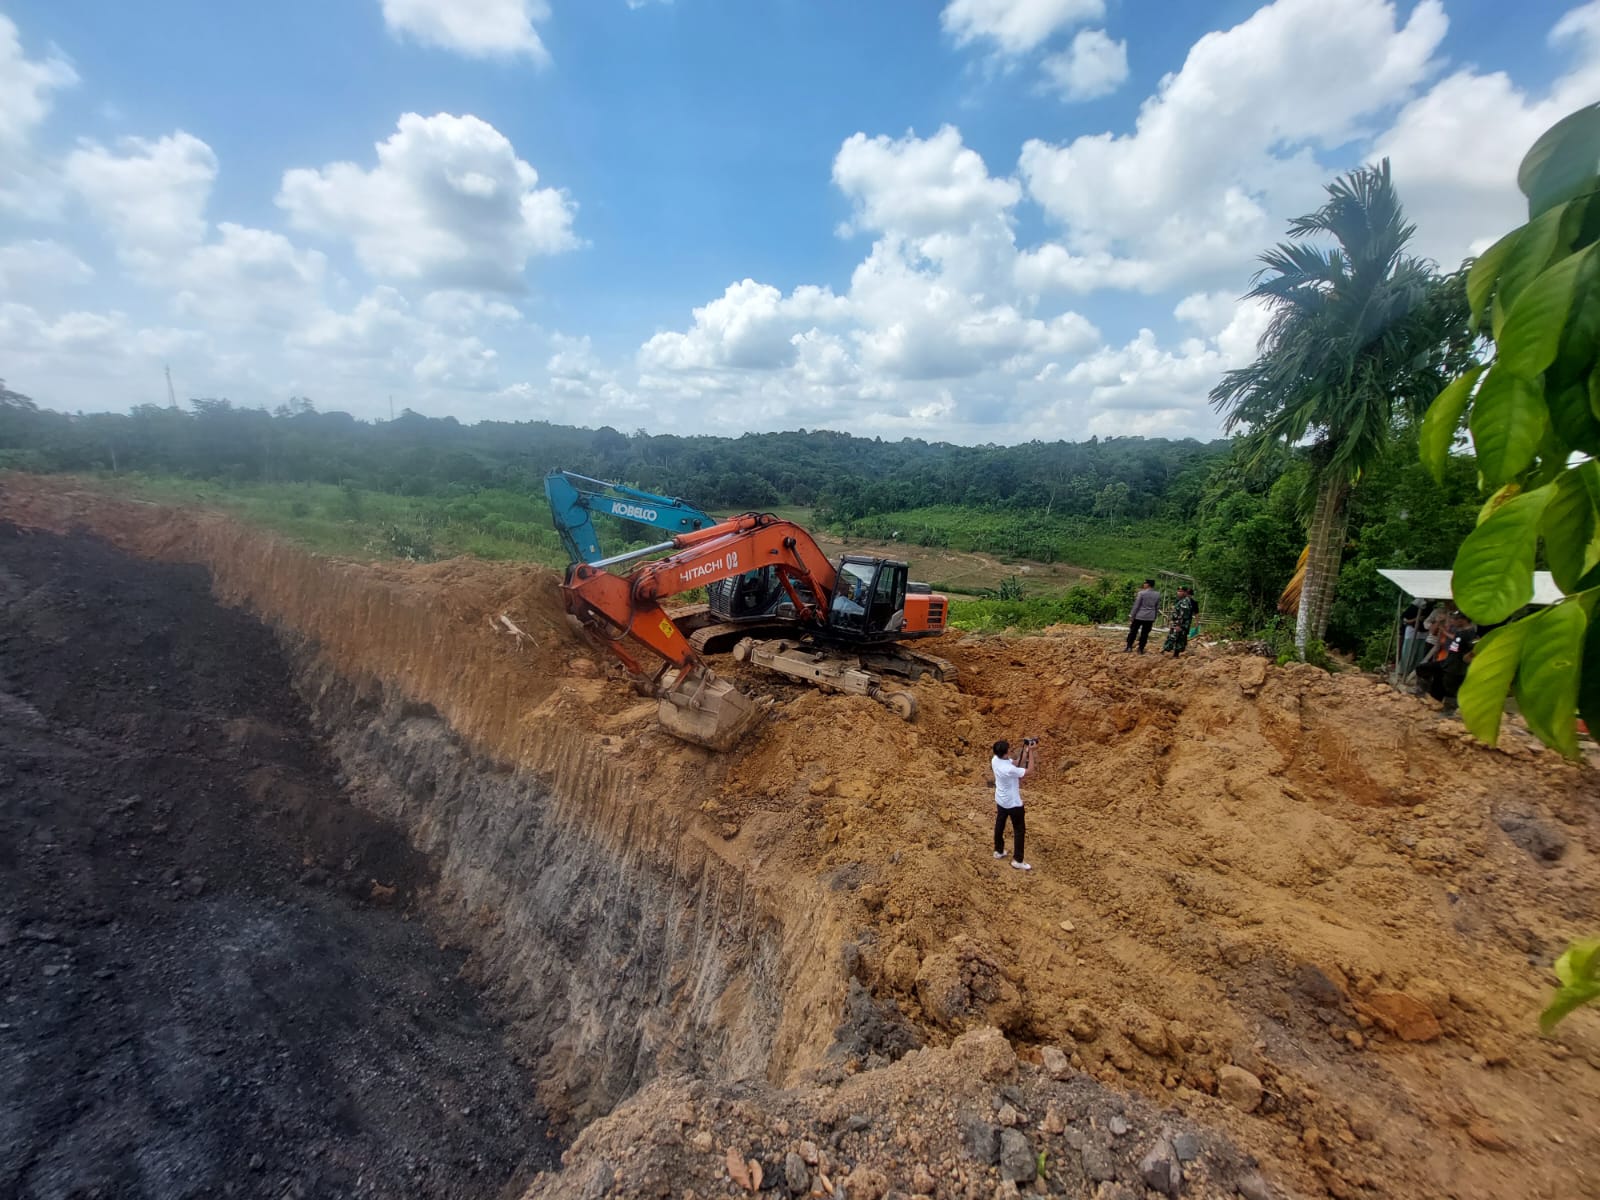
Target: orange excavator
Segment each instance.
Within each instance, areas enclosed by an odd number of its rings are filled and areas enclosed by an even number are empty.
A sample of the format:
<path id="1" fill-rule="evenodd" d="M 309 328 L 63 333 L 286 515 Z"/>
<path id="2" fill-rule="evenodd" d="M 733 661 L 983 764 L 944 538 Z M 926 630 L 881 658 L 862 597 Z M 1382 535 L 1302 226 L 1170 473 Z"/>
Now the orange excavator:
<path id="1" fill-rule="evenodd" d="M 729 750 L 760 718 L 764 707 L 712 671 L 661 601 L 727 579 L 752 587 L 771 587 L 773 578 L 788 596 L 778 639 L 745 636 L 732 648 L 735 659 L 834 691 L 870 696 L 908 721 L 916 716 L 915 695 L 886 686 L 883 676 L 955 678 L 955 666 L 942 659 L 908 649 L 902 643 L 944 634 L 948 601 L 925 585 L 908 581 L 906 563 L 863 555 L 844 555 L 836 566 L 802 527 L 769 514 L 748 513 L 653 546 L 593 563 L 572 563 L 563 586 L 565 608 L 587 639 L 615 654 L 641 689 L 659 697 L 658 717 L 674 736 L 717 750 Z M 626 575 L 612 574 L 607 567 L 667 550 L 670 556 L 643 564 Z M 641 648 L 664 661 L 652 671 L 640 659 Z"/>

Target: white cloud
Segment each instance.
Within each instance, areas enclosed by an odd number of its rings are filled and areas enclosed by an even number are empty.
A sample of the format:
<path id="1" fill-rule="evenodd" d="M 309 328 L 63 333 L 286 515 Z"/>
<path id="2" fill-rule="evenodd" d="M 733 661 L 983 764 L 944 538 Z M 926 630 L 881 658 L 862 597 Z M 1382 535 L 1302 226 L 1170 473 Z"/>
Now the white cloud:
<path id="1" fill-rule="evenodd" d="M 76 85 L 79 76 L 57 51 L 42 59 L 30 59 L 24 54 L 17 25 L 0 13 L 0 213 L 10 212 L 32 219 L 52 219 L 58 215 L 62 194 L 56 170 L 33 146 L 34 136 L 52 109 L 54 92 Z"/>
<path id="2" fill-rule="evenodd" d="M 836 407 L 855 424 L 868 412 L 878 412 L 886 428 L 909 429 L 914 414 L 952 413 L 951 420 L 983 419 L 961 406 L 980 392 L 985 412 L 998 404 L 995 398 L 1053 363 L 1069 364 L 1100 341 L 1093 324 L 1075 312 L 1035 312 L 1035 301 L 1017 286 L 1013 212 L 1022 195 L 1016 181 L 992 175 L 954 127 L 946 126 L 927 139 L 853 136 L 842 144 L 834 163 L 834 182 L 853 203 L 845 233 L 871 232 L 876 238 L 842 297 L 824 288 L 801 286 L 786 296 L 777 288 L 748 279 L 730 286 L 720 298 L 696 309 L 690 330 L 657 334 L 640 349 L 641 387 L 687 402 L 698 395 L 702 415 L 733 421 L 759 419 L 758 414 L 803 410 L 815 424 Z"/>
<path id="3" fill-rule="evenodd" d="M 429 286 L 517 291 L 529 258 L 571 249 L 579 244 L 571 228 L 576 206 L 562 190 L 538 187 L 535 168 L 518 158 L 509 140 L 478 117 L 441 114 L 426 118 L 409 112 L 400 118 L 397 132 L 376 147 L 378 163 L 371 171 L 344 161 L 317 170 L 296 169 L 286 172 L 277 200 L 295 227 L 324 235 L 349 237 L 363 266 L 379 279 L 420 282 Z"/>
<path id="4" fill-rule="evenodd" d="M 10 295 L 34 295 L 66 289 L 86 282 L 94 276 L 93 270 L 69 248 L 55 241 L 34 239 L 0 245 L 0 292 Z"/>
<path id="5" fill-rule="evenodd" d="M 72 379 L 97 381 L 115 390 L 97 391 L 81 401 L 98 411 L 128 404 L 129 389 L 141 386 L 135 379 L 143 379 L 147 388 L 159 382 L 166 358 L 182 350 L 194 351 L 204 346 L 204 338 L 194 331 L 140 326 L 119 311 L 99 312 L 76 309 L 51 317 L 26 304 L 0 302 L 0 359 L 7 363 L 8 379 L 20 387 L 27 378 L 64 376 Z M 61 400 L 45 392 L 34 397 L 47 405 Z"/>
<path id="6" fill-rule="evenodd" d="M 482 392 L 498 389 L 499 353 L 461 323 L 467 311 L 450 297 L 433 294 L 416 307 L 394 288 L 380 286 L 372 290 L 347 311 L 324 307 L 306 316 L 298 327 L 287 333 L 286 344 L 304 373 L 317 370 L 365 388 L 373 387 Z M 503 313 L 489 308 L 490 319 L 504 320 Z"/>
<path id="7" fill-rule="evenodd" d="M 786 365 L 795 359 L 794 337 L 814 324 L 834 320 L 844 315 L 846 305 L 827 289 L 804 286 L 785 298 L 777 288 L 747 279 L 728 286 L 723 296 L 693 310 L 694 326 L 686 333 L 666 332 L 655 335 L 640 349 L 641 364 L 648 369 L 673 370 L 720 368 L 768 368 Z"/>
<path id="8" fill-rule="evenodd" d="M 87 140 L 65 158 L 64 176 L 112 238 L 121 257 L 130 264 L 146 268 L 201 243 L 206 233 L 205 210 L 218 169 L 217 157 L 206 143 L 182 130 L 154 141 L 134 137 L 121 140 L 116 151 Z"/>
<path id="9" fill-rule="evenodd" d="M 855 203 L 854 229 L 888 231 L 908 236 L 925 236 L 997 218 L 1019 201 L 1021 190 L 1014 180 L 991 178 L 980 155 L 963 145 L 960 131 L 947 124 L 928 140 L 910 135 L 900 139 L 857 133 L 846 139 L 835 158 L 832 178 L 841 191 Z"/>
<path id="10" fill-rule="evenodd" d="M 541 66 L 549 62 L 549 54 L 534 27 L 536 23 L 548 19 L 551 10 L 545 0 L 381 0 L 385 23 L 393 34 L 410 36 L 421 44 L 451 50 L 473 58 L 513 58 L 523 55 Z"/>
<path id="11" fill-rule="evenodd" d="M 1086 135 L 1062 146 L 1030 139 L 1019 162 L 1030 196 L 1061 224 L 1070 263 L 1092 286 L 1097 265 L 1107 282 L 1148 272 L 1167 286 L 1223 273 L 1235 277 L 1259 250 L 1281 234 L 1284 219 L 1315 205 L 1327 173 L 1313 151 L 1334 149 L 1366 132 L 1366 122 L 1404 100 L 1434 70 L 1433 57 L 1447 26 L 1439 0 L 1420 0 L 1403 26 L 1388 0 L 1278 0 L 1232 29 L 1207 34 L 1191 49 L 1181 70 L 1165 79 L 1142 107 L 1134 133 Z"/>
<path id="12" fill-rule="evenodd" d="M 1067 49 L 1044 59 L 1042 67 L 1054 90 L 1067 99 L 1075 101 L 1092 99 L 1112 93 L 1127 79 L 1129 73 L 1126 43 L 1113 40 L 1104 30 L 1080 30 Z"/>
<path id="13" fill-rule="evenodd" d="M 1250 362 L 1269 318 L 1265 310 L 1254 304 L 1236 305 L 1225 323 L 1204 337 L 1185 338 L 1176 349 L 1165 349 L 1148 327 L 1121 347 L 1104 347 L 1068 371 L 1063 379 L 1073 411 L 1073 425 L 1087 433 L 1181 437 L 1208 434 L 1216 427 L 1209 405 L 1209 391 L 1224 371 Z M 1179 304 L 1179 316 L 1213 325 L 1222 312 L 1214 297 L 1190 297 Z"/>
<path id="14" fill-rule="evenodd" d="M 31 60 L 24 55 L 17 25 L 0 13 L 0 166 L 5 165 L 8 157 L 29 142 L 33 133 L 50 111 L 53 92 L 75 85 L 79 78 L 71 65 L 57 53 L 41 60 Z"/>
<path id="15" fill-rule="evenodd" d="M 1019 55 L 1035 48 L 1057 31 L 1086 21 L 1099 20 L 1104 14 L 1104 0 L 949 0 L 941 14 L 941 26 L 961 46 L 981 40 L 991 41 L 1003 53 Z"/>
<path id="16" fill-rule="evenodd" d="M 1539 135 L 1569 112 L 1600 97 L 1600 0 L 1595 0 L 1565 14 L 1549 34 L 1553 49 L 1571 56 L 1568 69 L 1555 78 L 1547 94 L 1539 98 L 1516 86 L 1504 72 L 1482 73 L 1467 67 L 1449 75 L 1401 110 L 1391 128 L 1376 140 L 1371 158 L 1390 157 L 1407 214 L 1419 225 L 1415 248 L 1448 269 L 1527 219 L 1526 201 L 1514 182 L 1519 161 Z"/>
<path id="17" fill-rule="evenodd" d="M 281 234 L 223 222 L 218 229 L 220 239 L 198 247 L 169 265 L 166 282 L 177 289 L 176 304 L 186 316 L 225 325 L 263 325 L 281 328 L 296 324 L 319 303 L 326 269 L 326 258 L 319 252 L 298 249 Z"/>
<path id="18" fill-rule="evenodd" d="M 428 321 L 454 329 L 464 329 L 483 324 L 501 325 L 514 324 L 522 320 L 522 313 L 514 306 L 497 299 L 468 291 L 448 289 L 428 293 L 419 304 L 419 312 Z"/>

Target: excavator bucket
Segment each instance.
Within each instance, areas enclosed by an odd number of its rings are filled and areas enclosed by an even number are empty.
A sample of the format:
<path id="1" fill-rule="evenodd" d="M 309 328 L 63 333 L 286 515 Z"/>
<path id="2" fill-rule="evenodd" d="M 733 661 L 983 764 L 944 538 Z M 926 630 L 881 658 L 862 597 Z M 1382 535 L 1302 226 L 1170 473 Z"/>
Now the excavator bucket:
<path id="1" fill-rule="evenodd" d="M 658 721 L 674 737 L 720 752 L 730 751 L 765 715 L 765 706 L 740 692 L 730 682 L 703 671 L 685 681 L 681 687 L 676 686 L 676 672 L 668 672 L 669 685 L 663 689 L 658 706 Z"/>

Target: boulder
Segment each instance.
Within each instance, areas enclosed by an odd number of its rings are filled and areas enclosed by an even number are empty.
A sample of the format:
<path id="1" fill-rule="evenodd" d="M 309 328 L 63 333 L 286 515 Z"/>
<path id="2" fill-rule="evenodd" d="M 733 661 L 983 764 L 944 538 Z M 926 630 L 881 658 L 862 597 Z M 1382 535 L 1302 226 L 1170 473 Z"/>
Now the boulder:
<path id="1" fill-rule="evenodd" d="M 1138 1164 L 1139 1175 L 1149 1189 L 1169 1197 L 1176 1197 L 1179 1193 L 1182 1178 L 1181 1165 L 1175 1150 L 1167 1139 L 1159 1138 Z"/>
<path id="2" fill-rule="evenodd" d="M 1065 1080 L 1072 1072 L 1069 1056 L 1058 1047 L 1053 1045 L 1045 1045 L 1040 1052 L 1042 1065 L 1047 1074 L 1054 1080 Z"/>
<path id="3" fill-rule="evenodd" d="M 1263 1087 L 1258 1077 L 1243 1068 L 1233 1065 L 1224 1065 L 1217 1070 L 1217 1094 L 1229 1104 L 1247 1113 L 1252 1113 L 1259 1107 L 1263 1096 Z"/>
<path id="4" fill-rule="evenodd" d="M 1000 1133 L 999 1166 L 1002 1178 L 1020 1183 L 1031 1182 L 1035 1177 L 1037 1169 L 1037 1158 L 1025 1135 L 1014 1129 L 1005 1129 Z"/>
<path id="5" fill-rule="evenodd" d="M 1122 1031 L 1135 1046 L 1152 1057 L 1166 1057 L 1171 1051 L 1171 1044 L 1165 1023 L 1151 1012 L 1135 1004 L 1127 1004 L 1119 1011 L 1119 1023 Z"/>
<path id="6" fill-rule="evenodd" d="M 1387 1031 L 1405 1041 L 1425 1042 L 1437 1039 L 1442 1031 L 1437 1019 L 1425 1003 L 1403 992 L 1388 990 L 1376 990 L 1365 997 L 1358 1009 Z"/>

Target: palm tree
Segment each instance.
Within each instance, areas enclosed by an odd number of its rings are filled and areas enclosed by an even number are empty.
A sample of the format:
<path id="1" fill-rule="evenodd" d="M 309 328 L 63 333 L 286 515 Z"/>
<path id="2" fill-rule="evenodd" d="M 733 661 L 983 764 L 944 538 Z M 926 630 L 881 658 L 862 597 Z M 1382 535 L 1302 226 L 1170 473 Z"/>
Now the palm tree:
<path id="1" fill-rule="evenodd" d="M 1432 263 L 1403 253 L 1416 228 L 1405 220 L 1387 161 L 1356 169 L 1327 186 L 1328 199 L 1319 210 L 1290 222 L 1288 240 L 1265 252 L 1246 298 L 1264 300 L 1272 314 L 1255 363 L 1227 373 L 1209 397 L 1226 416 L 1225 430 L 1246 429 L 1246 442 L 1258 456 L 1277 444 L 1301 448 L 1311 465 L 1312 507 L 1305 581 L 1300 593 L 1295 642 L 1303 658 L 1308 642 L 1323 637 L 1344 546 L 1350 491 L 1384 452 L 1398 419 L 1416 418 L 1448 380 L 1443 367 L 1467 346 L 1465 305 L 1459 281 L 1440 280 Z M 1328 236 L 1337 244 L 1324 248 L 1313 241 Z"/>

